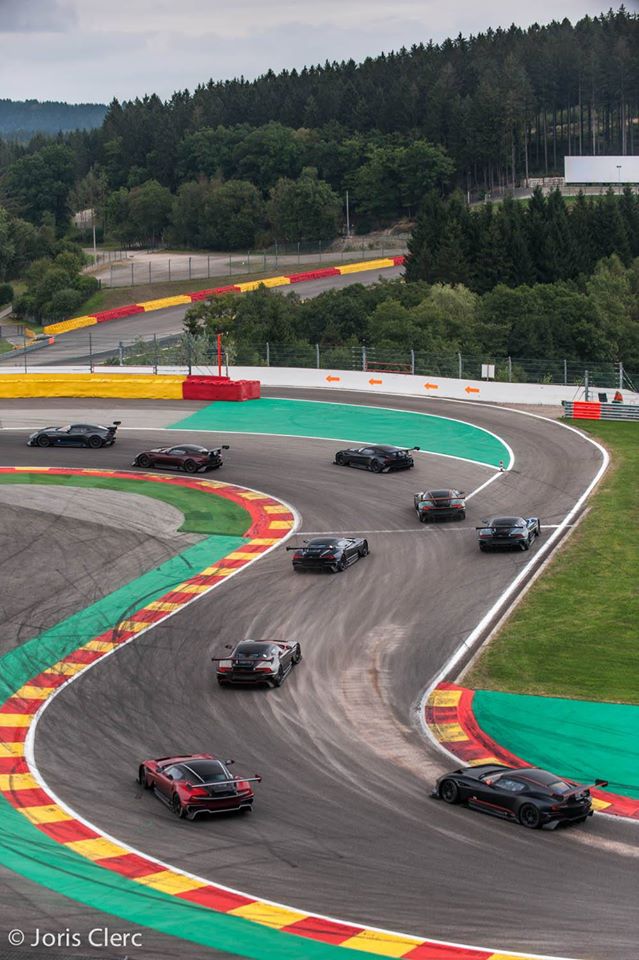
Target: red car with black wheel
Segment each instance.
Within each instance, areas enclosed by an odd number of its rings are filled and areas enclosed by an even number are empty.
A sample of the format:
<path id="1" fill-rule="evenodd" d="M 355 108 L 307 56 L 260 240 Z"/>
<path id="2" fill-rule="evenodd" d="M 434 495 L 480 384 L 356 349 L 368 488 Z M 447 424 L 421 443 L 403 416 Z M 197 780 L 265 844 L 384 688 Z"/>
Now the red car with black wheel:
<path id="1" fill-rule="evenodd" d="M 152 790 L 178 817 L 192 820 L 201 813 L 218 813 L 235 811 L 249 812 L 253 807 L 254 793 L 250 783 L 262 781 L 259 775 L 241 778 L 233 777 L 228 768 L 234 760 L 222 760 L 210 754 L 185 755 L 146 760 L 139 765 L 138 780 L 143 789 Z"/>

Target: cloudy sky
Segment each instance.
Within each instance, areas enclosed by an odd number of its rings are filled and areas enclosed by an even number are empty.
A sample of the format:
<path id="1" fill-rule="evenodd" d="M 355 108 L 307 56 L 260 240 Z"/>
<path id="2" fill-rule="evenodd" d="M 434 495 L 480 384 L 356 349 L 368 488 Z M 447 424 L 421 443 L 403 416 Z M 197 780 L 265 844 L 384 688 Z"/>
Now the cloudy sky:
<path id="1" fill-rule="evenodd" d="M 538 0 L 533 4 L 514 3 L 510 0 L 349 0 L 151 0 L 0 0 L 0 98 L 105 102 L 115 97 L 122 100 L 154 92 L 165 99 L 176 89 L 193 89 L 198 83 L 237 76 L 254 77 L 270 68 L 275 70 L 352 57 L 356 60 L 415 43 L 472 33 L 513 22 L 523 26 L 567 17 L 573 21 L 587 14 L 596 15 L 609 4 L 600 0 Z M 639 11 L 639 0 L 626 0 L 626 8 Z"/>

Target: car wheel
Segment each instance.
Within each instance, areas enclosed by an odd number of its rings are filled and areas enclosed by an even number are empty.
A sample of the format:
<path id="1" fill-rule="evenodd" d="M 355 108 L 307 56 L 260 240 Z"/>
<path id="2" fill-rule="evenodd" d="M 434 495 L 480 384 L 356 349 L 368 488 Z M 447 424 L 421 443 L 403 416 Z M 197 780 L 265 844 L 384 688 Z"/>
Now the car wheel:
<path id="1" fill-rule="evenodd" d="M 196 462 L 192 460 L 186 460 L 183 466 L 183 468 L 187 473 L 192 474 L 198 471 L 198 466 Z"/>
<path id="2" fill-rule="evenodd" d="M 88 446 L 93 449 L 99 448 L 103 445 L 103 441 L 101 437 L 94 435 L 88 438 Z"/>
<path id="3" fill-rule="evenodd" d="M 464 520 L 466 515 L 464 511 L 460 511 L 457 516 L 457 519 L 460 521 Z"/>
<path id="4" fill-rule="evenodd" d="M 47 447 L 51 445 L 51 442 L 48 436 L 42 435 L 37 438 L 37 445 L 41 447 Z"/>
<path id="5" fill-rule="evenodd" d="M 450 779 L 446 779 L 440 784 L 439 791 L 439 795 L 443 801 L 449 804 L 456 804 L 460 802 L 459 789 L 454 780 Z"/>
<path id="6" fill-rule="evenodd" d="M 298 644 L 295 649 L 292 658 L 292 662 L 295 666 L 300 663 L 302 659 L 301 647 Z"/>
<path id="7" fill-rule="evenodd" d="M 347 465 L 347 462 L 345 457 L 343 453 L 338 453 L 335 458 L 335 461 L 337 465 L 343 466 Z"/>
<path id="8" fill-rule="evenodd" d="M 360 559 L 361 558 L 365 557 L 368 555 L 369 551 L 369 547 L 367 542 L 365 542 L 361 548 L 359 552 Z"/>
<path id="9" fill-rule="evenodd" d="M 383 464 L 377 460 L 373 460 L 370 464 L 369 468 L 372 472 L 377 473 L 381 473 L 383 470 Z"/>
<path id="10" fill-rule="evenodd" d="M 336 566 L 337 566 L 337 571 L 339 572 L 344 572 L 347 566 L 347 561 L 345 557 L 342 557 Z"/>
<path id="11" fill-rule="evenodd" d="M 541 526 L 539 521 L 538 520 L 535 530 L 535 534 L 538 538 L 540 536 L 541 532 Z"/>
<path id="12" fill-rule="evenodd" d="M 530 548 L 530 542 L 529 540 L 525 540 L 520 543 L 520 547 L 522 551 L 528 551 Z"/>
<path id="13" fill-rule="evenodd" d="M 174 793 L 171 800 L 171 809 L 174 814 L 180 818 L 185 818 L 186 812 L 177 793 Z"/>
<path id="14" fill-rule="evenodd" d="M 141 467 L 146 468 L 150 467 L 152 464 L 151 458 L 145 454 L 140 454 L 136 459 L 137 465 Z"/>
<path id="15" fill-rule="evenodd" d="M 144 790 L 150 790 L 150 785 L 147 779 L 145 770 L 143 766 L 140 766 L 138 774 L 138 782 Z"/>
<path id="16" fill-rule="evenodd" d="M 482 543 L 480 543 L 479 546 L 480 551 L 485 552 L 487 552 L 488 548 L 486 544 Z"/>
<path id="17" fill-rule="evenodd" d="M 530 829 L 537 829 L 541 827 L 541 815 L 537 807 L 529 803 L 525 803 L 520 809 L 518 813 L 518 818 L 521 825 Z"/>
<path id="18" fill-rule="evenodd" d="M 228 686 L 228 682 L 224 679 L 218 678 L 217 680 L 218 684 L 220 687 L 224 687 Z"/>
<path id="19" fill-rule="evenodd" d="M 280 687 L 284 679 L 284 672 L 282 667 L 280 665 L 277 675 L 273 678 L 272 683 L 273 687 Z"/>
<path id="20" fill-rule="evenodd" d="M 419 513 L 419 518 L 420 522 L 424 524 L 428 522 L 428 515 L 425 513 L 421 513 L 420 515 Z"/>

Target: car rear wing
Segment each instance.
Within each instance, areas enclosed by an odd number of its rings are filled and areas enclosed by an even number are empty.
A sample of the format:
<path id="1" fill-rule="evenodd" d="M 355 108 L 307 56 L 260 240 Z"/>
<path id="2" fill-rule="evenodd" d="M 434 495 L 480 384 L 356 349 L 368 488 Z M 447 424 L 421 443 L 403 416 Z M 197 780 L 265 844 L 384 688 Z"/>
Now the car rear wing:
<path id="1" fill-rule="evenodd" d="M 212 657 L 211 660 L 213 662 L 218 662 L 226 660 L 234 661 L 240 658 L 229 655 L 226 656 L 216 657 Z M 251 661 L 256 663 L 269 662 L 273 662 L 275 659 L 275 657 L 260 657 L 259 660 Z"/>
<path id="2" fill-rule="evenodd" d="M 198 787 L 209 787 L 220 786 L 245 782 L 251 783 L 254 782 L 262 782 L 262 777 L 256 773 L 253 777 L 240 777 L 218 781 L 197 783 L 192 785 Z"/>

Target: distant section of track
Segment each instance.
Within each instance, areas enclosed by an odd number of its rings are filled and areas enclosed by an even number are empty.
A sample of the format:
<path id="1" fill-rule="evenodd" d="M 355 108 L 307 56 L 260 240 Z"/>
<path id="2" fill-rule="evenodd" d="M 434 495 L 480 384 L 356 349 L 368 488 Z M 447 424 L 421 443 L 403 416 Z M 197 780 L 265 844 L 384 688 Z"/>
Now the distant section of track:
<path id="1" fill-rule="evenodd" d="M 492 511 L 539 514 L 543 523 L 557 524 L 568 511 L 600 467 L 597 449 L 560 426 L 510 411 L 473 405 L 393 399 L 392 405 L 466 419 L 498 434 L 515 450 L 516 466 L 470 500 L 467 523 L 427 526 L 416 535 L 378 534 L 370 537 L 371 555 L 340 576 L 293 576 L 287 556 L 279 550 L 96 668 L 56 699 L 41 722 L 36 743 L 36 760 L 51 787 L 88 819 L 124 841 L 194 873 L 304 909 L 410 933 L 510 949 L 612 960 L 637 960 L 636 836 L 627 826 L 596 817 L 582 829 L 537 833 L 429 800 L 431 782 L 447 763 L 418 733 L 415 706 L 424 687 L 529 558 L 525 554 L 479 555 L 471 527 Z M 305 530 L 403 530 L 415 523 L 411 494 L 423 487 L 457 485 L 470 492 L 487 478 L 486 468 L 443 458 L 419 458 L 414 472 L 377 476 L 332 465 L 332 441 L 236 435 L 220 478 L 256 487 L 297 506 Z M 139 797 L 132 779 L 140 757 L 208 747 L 223 752 L 265 775 L 253 817 L 182 824 L 151 797 Z M 306 659 L 280 690 L 218 690 L 208 659 L 225 644 L 244 636 L 300 639 Z M 1 463 L 41 464 L 44 457 L 72 465 L 128 466 L 139 446 L 157 445 L 176 435 L 152 429 L 159 415 L 146 405 L 144 433 L 122 432 L 114 448 L 95 453 L 30 449 L 15 431 L 2 434 Z M 347 402 L 388 405 L 388 398 L 344 394 Z M 322 392 L 272 390 L 271 395 L 326 399 Z M 41 415 L 32 404 L 11 407 L 33 417 Z M 210 441 L 212 435 L 192 433 L 189 439 Z"/>
<path id="2" fill-rule="evenodd" d="M 184 317 L 188 304 L 99 324 L 73 332 L 60 335 L 54 344 L 28 354 L 27 367 L 87 363 L 91 355 L 96 359 L 117 352 L 119 341 L 130 342 L 133 338 L 149 339 L 166 337 L 182 333 Z M 356 284 L 369 285 L 378 281 L 381 275 L 388 280 L 402 276 L 403 266 L 387 268 L 382 273 L 379 269 L 306 282 L 302 284 L 272 288 L 281 294 L 295 293 L 304 299 L 313 298 L 331 289 L 340 289 Z M 0 355 L 0 365 L 24 364 L 24 356 L 14 357 L 10 354 Z M 204 282 L 193 280 L 193 291 L 203 286 Z"/>

